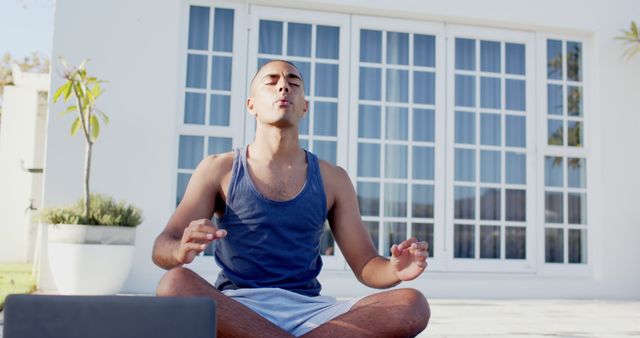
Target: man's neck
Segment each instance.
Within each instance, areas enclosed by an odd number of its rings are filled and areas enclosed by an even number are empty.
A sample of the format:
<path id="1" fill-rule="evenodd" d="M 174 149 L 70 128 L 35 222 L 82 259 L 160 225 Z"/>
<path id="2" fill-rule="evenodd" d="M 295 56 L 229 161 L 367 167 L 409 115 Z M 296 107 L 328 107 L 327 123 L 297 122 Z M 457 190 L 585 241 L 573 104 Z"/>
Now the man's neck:
<path id="1" fill-rule="evenodd" d="M 271 163 L 294 164 L 301 160 L 305 160 L 304 156 L 299 156 L 303 153 L 298 144 L 298 131 L 293 128 L 279 128 L 258 126 L 254 141 L 249 147 L 248 153 L 248 157 L 265 163 Z"/>

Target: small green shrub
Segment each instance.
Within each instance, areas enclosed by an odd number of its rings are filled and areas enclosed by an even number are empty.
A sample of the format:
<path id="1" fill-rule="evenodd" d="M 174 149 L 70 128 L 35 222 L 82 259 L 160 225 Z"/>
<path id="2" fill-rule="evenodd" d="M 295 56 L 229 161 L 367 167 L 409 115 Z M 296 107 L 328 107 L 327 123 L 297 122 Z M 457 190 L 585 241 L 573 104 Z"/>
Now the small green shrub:
<path id="1" fill-rule="evenodd" d="M 90 201 L 91 207 L 88 219 L 83 216 L 84 199 L 81 199 L 73 205 L 65 208 L 52 208 L 43 210 L 39 217 L 42 222 L 50 224 L 69 224 L 100 225 L 134 227 L 138 225 L 142 222 L 142 218 L 141 211 L 137 208 L 122 201 L 118 202 L 114 198 L 99 194 L 91 194 Z"/>

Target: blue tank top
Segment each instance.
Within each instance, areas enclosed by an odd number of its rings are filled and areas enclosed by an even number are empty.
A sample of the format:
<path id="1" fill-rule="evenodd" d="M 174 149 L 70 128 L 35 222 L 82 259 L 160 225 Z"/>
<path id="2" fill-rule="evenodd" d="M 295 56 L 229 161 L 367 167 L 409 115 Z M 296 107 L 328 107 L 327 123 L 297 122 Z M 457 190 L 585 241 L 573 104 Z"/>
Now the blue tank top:
<path id="1" fill-rule="evenodd" d="M 276 287 L 311 296 L 319 295 L 321 287 L 317 277 L 322 267 L 322 261 L 320 255 L 320 239 L 327 214 L 326 199 L 317 157 L 313 154 L 305 150 L 307 162 L 306 180 L 302 189 L 293 199 L 286 201 L 276 201 L 269 199 L 258 191 L 249 174 L 246 157 L 246 148 L 235 149 L 231 181 L 229 186 L 224 214 L 218 221 L 219 228 L 227 230 L 227 237 L 214 241 L 216 262 L 222 269 L 214 286 L 220 290 L 243 288 Z"/>

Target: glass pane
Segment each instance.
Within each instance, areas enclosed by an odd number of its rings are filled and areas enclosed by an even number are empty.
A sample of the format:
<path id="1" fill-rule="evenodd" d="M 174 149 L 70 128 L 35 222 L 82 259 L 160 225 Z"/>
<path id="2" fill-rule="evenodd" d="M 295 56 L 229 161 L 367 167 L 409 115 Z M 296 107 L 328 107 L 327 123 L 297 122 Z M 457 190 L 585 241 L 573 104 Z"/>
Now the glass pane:
<path id="1" fill-rule="evenodd" d="M 337 156 L 336 141 L 319 141 L 317 140 L 313 142 L 313 147 L 314 153 L 318 155 L 319 158 L 327 161 L 335 165 L 337 162 Z"/>
<path id="2" fill-rule="evenodd" d="M 360 211 L 362 216 L 379 216 L 379 198 L 380 194 L 379 190 L 380 188 L 379 183 L 363 182 L 357 182 L 357 195 Z"/>
<path id="3" fill-rule="evenodd" d="M 394 102 L 408 102 L 408 71 L 402 70 L 387 69 L 386 74 L 386 97 L 387 101 Z"/>
<path id="4" fill-rule="evenodd" d="M 430 142 L 434 142 L 435 130 L 434 111 L 429 109 L 413 109 L 413 140 L 418 141 Z"/>
<path id="5" fill-rule="evenodd" d="M 206 89 L 206 83 L 207 57 L 203 55 L 197 55 L 189 54 L 187 57 L 187 68 L 186 87 L 191 88 L 197 88 Z"/>
<path id="6" fill-rule="evenodd" d="M 456 112 L 455 119 L 455 142 L 459 144 L 475 144 L 475 114 L 471 112 Z"/>
<path id="7" fill-rule="evenodd" d="M 378 248 L 379 239 L 379 226 L 378 222 L 372 221 L 364 221 L 365 225 L 371 237 L 374 247 Z"/>
<path id="8" fill-rule="evenodd" d="M 335 59 L 336 61 L 339 57 L 339 27 L 317 25 L 316 42 L 316 57 L 321 58 Z"/>
<path id="9" fill-rule="evenodd" d="M 455 68 L 461 70 L 475 70 L 475 40 L 459 38 L 455 38 Z"/>
<path id="10" fill-rule="evenodd" d="M 178 173 L 177 180 L 177 187 L 176 202 L 176 206 L 180 203 L 184 196 L 185 191 L 188 184 L 188 182 L 191 176 L 191 174 Z"/>
<path id="11" fill-rule="evenodd" d="M 526 118 L 523 116 L 506 115 L 506 145 L 510 147 L 526 147 Z"/>
<path id="12" fill-rule="evenodd" d="M 309 133 L 309 119 L 310 121 L 309 113 L 307 113 L 299 122 L 299 133 L 303 135 L 308 135 Z"/>
<path id="13" fill-rule="evenodd" d="M 454 208 L 455 212 L 454 218 L 458 219 L 475 219 L 475 188 L 471 187 L 464 187 L 456 186 L 454 190 L 455 206 Z"/>
<path id="14" fill-rule="evenodd" d="M 185 104 L 184 123 L 193 124 L 201 124 L 201 125 L 205 123 L 205 104 L 206 98 L 205 94 L 191 93 L 187 92 L 185 96 Z"/>
<path id="15" fill-rule="evenodd" d="M 381 100 L 381 70 L 377 68 L 360 67 L 359 88 L 359 99 L 364 100 Z"/>
<path id="16" fill-rule="evenodd" d="M 582 87 L 572 86 L 568 86 L 568 100 L 567 104 L 568 110 L 567 112 L 569 116 L 582 116 L 583 112 L 582 91 Z"/>
<path id="17" fill-rule="evenodd" d="M 456 75 L 455 80 L 455 102 L 456 106 L 475 107 L 475 76 Z"/>
<path id="18" fill-rule="evenodd" d="M 506 221 L 518 221 L 522 222 L 526 221 L 526 191 L 522 190 L 506 189 Z"/>
<path id="19" fill-rule="evenodd" d="M 430 35 L 426 35 L 414 34 L 414 57 L 413 64 L 417 66 L 435 67 L 435 37 Z"/>
<path id="20" fill-rule="evenodd" d="M 189 25 L 189 30 L 188 49 L 201 50 L 207 50 L 208 46 L 209 19 L 210 11 L 209 7 L 194 6 L 190 6 Z"/>
<path id="21" fill-rule="evenodd" d="M 428 244 L 428 249 L 429 257 L 433 257 L 434 247 L 434 228 L 433 224 L 417 223 L 412 223 L 412 236 L 416 238 L 419 241 L 426 241 Z"/>
<path id="22" fill-rule="evenodd" d="M 563 157 L 555 157 L 545 156 L 545 187 L 563 187 Z"/>
<path id="23" fill-rule="evenodd" d="M 362 138 L 380 138 L 380 130 L 381 126 L 380 123 L 381 119 L 380 114 L 381 114 L 381 110 L 380 106 L 363 105 L 359 105 L 358 133 L 358 136 Z"/>
<path id="24" fill-rule="evenodd" d="M 480 176 L 481 182 L 486 183 L 501 183 L 501 151 L 495 151 L 481 150 L 480 167 Z"/>
<path id="25" fill-rule="evenodd" d="M 214 16 L 214 31 L 213 50 L 215 51 L 232 52 L 233 48 L 233 36 L 234 14 L 234 10 L 230 9 L 216 8 Z"/>
<path id="26" fill-rule="evenodd" d="M 487 72 L 491 72 L 500 73 L 501 63 L 501 59 L 500 42 L 488 41 L 480 41 L 480 47 L 481 51 L 480 56 L 480 65 L 481 71 Z"/>
<path id="27" fill-rule="evenodd" d="M 456 224 L 454 229 L 454 258 L 475 258 L 475 230 L 473 225 L 468 225 Z"/>
<path id="28" fill-rule="evenodd" d="M 385 191 L 384 196 L 384 215 L 387 217 L 407 217 L 407 184 L 385 183 L 384 187 Z"/>
<path id="29" fill-rule="evenodd" d="M 395 140 L 408 140 L 408 108 L 391 107 L 387 107 L 386 112 L 386 139 Z"/>
<path id="30" fill-rule="evenodd" d="M 386 154 L 385 155 L 385 177 L 390 178 L 407 178 L 408 157 L 408 153 L 407 146 L 401 145 L 395 145 L 387 144 L 385 147 Z"/>
<path id="31" fill-rule="evenodd" d="M 382 59 L 382 31 L 366 30 L 362 29 L 360 32 L 360 62 L 366 62 L 381 63 Z"/>
<path id="32" fill-rule="evenodd" d="M 549 229 L 545 229 L 545 262 L 550 263 L 563 263 L 564 259 L 563 236 L 563 229 L 551 229 L 547 228 Z"/>
<path id="33" fill-rule="evenodd" d="M 304 139 L 300 139 L 299 142 L 300 147 L 307 150 L 308 151 L 310 151 L 308 143 L 308 140 Z"/>
<path id="34" fill-rule="evenodd" d="M 569 229 L 568 238 L 568 259 L 569 263 L 587 263 L 587 245 L 586 230 L 576 229 Z"/>
<path id="35" fill-rule="evenodd" d="M 506 109 L 511 110 L 522 111 L 526 111 L 526 105 L 525 80 L 519 80 L 505 79 L 506 93 Z"/>
<path id="36" fill-rule="evenodd" d="M 558 145 L 563 146 L 563 120 L 548 119 L 548 145 Z"/>
<path id="37" fill-rule="evenodd" d="M 282 53 L 283 26 L 282 22 L 265 20 L 260 20 L 259 35 L 259 53 L 266 54 L 272 54 L 281 55 Z"/>
<path id="38" fill-rule="evenodd" d="M 510 74 L 514 74 L 525 75 L 525 44 L 506 43 L 506 73 Z"/>
<path id="39" fill-rule="evenodd" d="M 501 194 L 500 189 L 492 188 L 482 188 L 480 191 L 481 195 L 480 206 L 480 218 L 483 220 L 501 220 Z"/>
<path id="40" fill-rule="evenodd" d="M 480 226 L 480 258 L 491 259 L 500 259 L 500 226 Z"/>
<path id="41" fill-rule="evenodd" d="M 435 73 L 431 72 L 424 72 L 414 71 L 413 94 L 414 95 L 413 100 L 414 103 L 429 104 L 435 104 Z"/>
<path id="42" fill-rule="evenodd" d="M 405 33 L 387 32 L 387 57 L 386 64 L 393 64 L 408 65 L 409 57 L 409 34 Z"/>
<path id="43" fill-rule="evenodd" d="M 548 96 L 548 114 L 553 115 L 563 115 L 563 86 L 561 85 L 547 84 Z"/>
<path id="44" fill-rule="evenodd" d="M 229 126 L 230 124 L 230 96 L 226 95 L 211 95 L 210 114 L 210 125 Z"/>
<path id="45" fill-rule="evenodd" d="M 339 89 L 338 76 L 338 65 L 332 64 L 328 64 L 316 63 L 315 91 L 315 96 L 330 97 L 337 98 Z"/>
<path id="46" fill-rule="evenodd" d="M 325 222 L 322 233 L 320 239 L 320 255 L 333 256 L 335 251 L 334 248 L 335 242 L 328 222 Z"/>
<path id="47" fill-rule="evenodd" d="M 481 127 L 480 134 L 481 144 L 486 145 L 501 145 L 501 116 L 498 114 L 493 114 L 481 113 Z"/>
<path id="48" fill-rule="evenodd" d="M 298 56 L 311 57 L 311 40 L 312 27 L 310 24 L 292 23 L 288 23 L 287 46 L 287 55 L 294 56 Z"/>
<path id="49" fill-rule="evenodd" d="M 385 256 L 390 256 L 390 249 L 393 244 L 398 244 L 407 239 L 407 227 L 406 223 L 392 222 L 385 222 L 386 234 L 384 250 Z"/>
<path id="50" fill-rule="evenodd" d="M 581 57 L 582 53 L 582 43 L 578 42 L 567 41 L 567 74 L 568 80 L 575 81 L 582 81 L 582 61 Z"/>
<path id="51" fill-rule="evenodd" d="M 311 79 L 311 64 L 308 62 L 296 61 L 292 61 L 292 62 L 296 67 L 299 71 L 304 83 L 304 92 L 306 96 L 310 95 Z"/>
<path id="52" fill-rule="evenodd" d="M 380 177 L 380 145 L 378 144 L 358 143 L 358 176 L 363 177 Z"/>
<path id="53" fill-rule="evenodd" d="M 587 215 L 586 202 L 586 194 L 582 193 L 568 193 L 568 222 L 571 224 L 586 224 L 587 220 L 586 213 Z"/>
<path id="54" fill-rule="evenodd" d="M 563 210 L 563 192 L 545 192 L 545 222 L 552 223 L 564 223 Z"/>
<path id="55" fill-rule="evenodd" d="M 562 41 L 556 40 L 547 40 L 547 75 L 549 79 L 562 79 Z"/>
<path id="56" fill-rule="evenodd" d="M 583 158 L 568 158 L 567 165 L 568 163 L 568 186 L 572 188 L 586 188 L 586 160 Z"/>
<path id="57" fill-rule="evenodd" d="M 460 181 L 475 182 L 475 150 L 467 149 L 455 149 L 455 180 Z"/>
<path id="58" fill-rule="evenodd" d="M 180 135 L 179 140 L 179 152 L 178 169 L 194 169 L 203 158 L 204 150 L 204 137 L 200 136 L 192 136 Z"/>
<path id="59" fill-rule="evenodd" d="M 225 153 L 232 151 L 232 139 L 223 137 L 208 137 L 208 155 Z"/>
<path id="60" fill-rule="evenodd" d="M 434 189 L 433 185 L 413 185 L 412 188 L 412 217 L 429 218 L 434 218 Z"/>
<path id="61" fill-rule="evenodd" d="M 506 152 L 506 184 L 526 184 L 526 154 L 522 153 Z"/>
<path id="62" fill-rule="evenodd" d="M 212 63 L 212 77 L 211 88 L 215 90 L 230 90 L 231 86 L 231 75 L 232 57 L 223 57 L 213 56 Z"/>
<path id="63" fill-rule="evenodd" d="M 434 180 L 434 147 L 427 147 L 413 146 L 413 179 L 417 179 Z"/>
<path id="64" fill-rule="evenodd" d="M 583 123 L 574 121 L 568 121 L 567 128 L 567 138 L 568 146 L 581 147 L 583 146 L 583 134 L 582 129 Z"/>
<path id="65" fill-rule="evenodd" d="M 505 227 L 505 259 L 526 259 L 526 228 L 522 227 Z"/>
<path id="66" fill-rule="evenodd" d="M 481 77 L 480 89 L 481 99 L 481 108 L 488 108 L 499 109 L 501 105 L 501 97 L 500 78 Z"/>
<path id="67" fill-rule="evenodd" d="M 314 135 L 331 136 L 337 136 L 337 103 L 327 102 L 317 102 L 317 100 L 314 104 Z"/>

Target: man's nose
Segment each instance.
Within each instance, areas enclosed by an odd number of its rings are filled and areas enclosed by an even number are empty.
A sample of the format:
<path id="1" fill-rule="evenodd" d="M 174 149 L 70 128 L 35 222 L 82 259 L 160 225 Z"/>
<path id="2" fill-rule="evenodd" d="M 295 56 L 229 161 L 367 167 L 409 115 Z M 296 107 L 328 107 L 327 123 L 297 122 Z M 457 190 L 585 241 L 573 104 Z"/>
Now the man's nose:
<path id="1" fill-rule="evenodd" d="M 287 81 L 285 80 L 280 80 L 278 84 L 278 88 L 279 92 L 284 92 L 288 93 L 290 91 L 290 87 Z"/>

